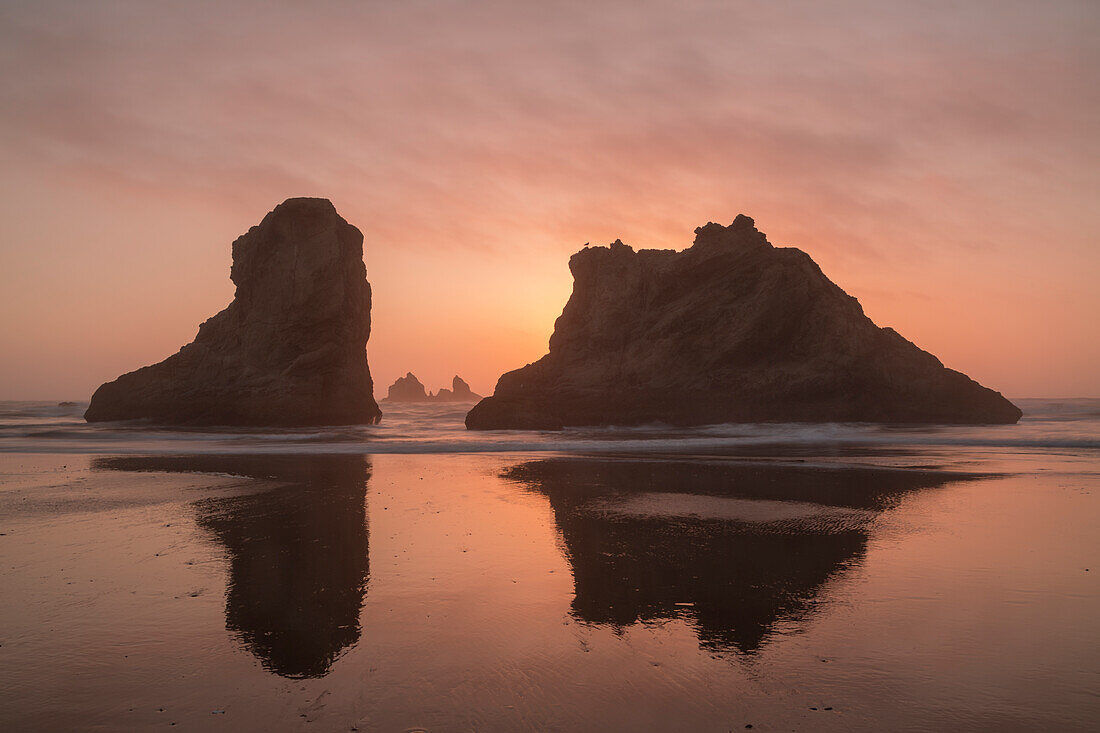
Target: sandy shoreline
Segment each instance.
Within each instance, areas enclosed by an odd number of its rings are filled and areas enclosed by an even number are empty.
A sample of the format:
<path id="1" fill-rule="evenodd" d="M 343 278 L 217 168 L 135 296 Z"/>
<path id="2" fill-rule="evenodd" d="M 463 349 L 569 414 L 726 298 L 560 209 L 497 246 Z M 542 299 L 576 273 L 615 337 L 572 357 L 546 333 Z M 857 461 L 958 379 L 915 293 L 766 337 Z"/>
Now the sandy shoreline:
<path id="1" fill-rule="evenodd" d="M 186 727 L 205 730 L 592 729 L 666 730 L 685 723 L 700 731 L 744 727 L 818 730 L 942 725 L 1079 727 L 1100 711 L 1086 696 L 1096 651 L 1090 621 L 1100 609 L 1089 561 L 1095 557 L 1096 477 L 1001 476 L 982 479 L 907 471 L 903 479 L 816 469 L 666 465 L 679 483 L 664 481 L 660 461 L 602 461 L 508 455 L 112 457 L 8 454 L 0 457 L 0 552 L 6 576 L 0 645 L 0 727 L 11 730 Z M 1031 667 L 1007 663 L 1022 645 L 1040 660 Z M 1018 527 L 1032 527 L 1029 548 L 1020 547 Z M 1031 620 L 1040 611 L 1057 622 L 1035 627 Z"/>

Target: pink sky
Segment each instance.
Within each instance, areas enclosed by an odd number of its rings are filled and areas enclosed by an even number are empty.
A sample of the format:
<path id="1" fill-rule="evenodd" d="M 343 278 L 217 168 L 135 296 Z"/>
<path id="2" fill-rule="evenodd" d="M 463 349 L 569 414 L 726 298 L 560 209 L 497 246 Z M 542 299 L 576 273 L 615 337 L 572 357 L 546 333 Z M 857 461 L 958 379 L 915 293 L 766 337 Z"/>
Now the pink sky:
<path id="1" fill-rule="evenodd" d="M 0 5 L 0 399 L 86 399 L 101 382 L 169 355 L 195 336 L 198 324 L 230 302 L 230 242 L 288 196 L 325 196 L 365 235 L 365 259 L 375 298 L 369 358 L 378 393 L 409 369 L 434 390 L 458 373 L 486 394 L 499 374 L 540 357 L 571 287 L 566 258 L 587 242 L 683 249 L 700 224 L 749 214 L 774 244 L 801 247 L 876 320 L 1007 396 L 1100 396 L 1100 5 L 1094 2 L 575 2 L 516 3 L 36 2 Z"/>

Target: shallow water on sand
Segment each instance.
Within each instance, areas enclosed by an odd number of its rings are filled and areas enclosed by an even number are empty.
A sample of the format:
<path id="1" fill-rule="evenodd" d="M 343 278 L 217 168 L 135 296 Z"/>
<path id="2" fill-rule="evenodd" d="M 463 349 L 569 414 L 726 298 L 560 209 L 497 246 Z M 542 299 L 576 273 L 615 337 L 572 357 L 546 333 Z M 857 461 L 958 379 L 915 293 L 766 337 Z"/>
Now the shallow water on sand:
<path id="1" fill-rule="evenodd" d="M 302 440 L 277 451 L 287 433 L 201 433 L 109 426 L 90 439 L 77 424 L 60 429 L 83 437 L 15 436 L 43 416 L 5 417 L 0 441 L 0 730 L 578 730 L 1031 730 L 1089 730 L 1100 716 L 1100 533 L 1100 435 L 1087 402 L 1046 412 L 1021 426 L 1031 444 L 995 429 L 890 430 L 865 426 L 725 426 L 688 431 L 649 429 L 548 436 L 538 451 L 523 449 L 542 434 L 469 437 L 460 432 L 461 410 L 391 412 L 391 438 Z"/>

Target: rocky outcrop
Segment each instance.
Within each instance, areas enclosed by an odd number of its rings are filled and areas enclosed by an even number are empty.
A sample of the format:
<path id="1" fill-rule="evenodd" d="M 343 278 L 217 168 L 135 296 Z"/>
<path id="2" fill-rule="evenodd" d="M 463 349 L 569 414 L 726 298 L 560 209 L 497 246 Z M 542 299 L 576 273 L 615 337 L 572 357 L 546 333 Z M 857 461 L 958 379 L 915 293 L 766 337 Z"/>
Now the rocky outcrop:
<path id="1" fill-rule="evenodd" d="M 481 395 L 474 393 L 466 382 L 456 375 L 453 379 L 451 389 L 442 388 L 432 397 L 435 401 L 448 402 L 475 402 L 482 399 Z"/>
<path id="2" fill-rule="evenodd" d="M 405 377 L 399 378 L 389 388 L 385 401 L 404 402 L 475 402 L 481 399 L 480 395 L 473 393 L 468 384 L 457 375 L 453 379 L 451 389 L 442 388 L 436 393 L 425 393 L 424 385 L 409 371 Z"/>
<path id="3" fill-rule="evenodd" d="M 422 383 L 409 371 L 405 377 L 398 378 L 389 388 L 385 400 L 399 402 L 424 402 L 428 400 L 428 396 Z"/>
<path id="4" fill-rule="evenodd" d="M 326 199 L 295 198 L 283 202 L 232 244 L 231 280 L 236 284 L 236 295 L 228 307 L 202 324 L 194 341 L 166 360 L 123 375 L 97 389 L 84 416 L 89 422 L 143 418 L 170 424 L 245 425 L 301 425 L 374 423 L 380 419 L 364 349 L 370 334 L 371 293 L 363 261 L 362 234 L 340 216 Z"/>
<path id="5" fill-rule="evenodd" d="M 465 418 L 470 429 L 554 429 L 572 425 L 666 423 L 678 425 L 763 421 L 862 421 L 912 423 L 1015 423 L 1022 412 L 1001 395 L 950 369 L 891 329 L 875 326 L 856 300 L 830 281 L 807 254 L 795 248 L 775 248 L 745 215 L 726 227 L 711 223 L 697 229 L 694 244 L 684 251 L 634 250 L 618 240 L 608 247 L 586 247 L 569 260 L 575 286 L 551 337 L 549 353 L 538 361 L 500 377 L 493 395 L 479 402 Z"/>

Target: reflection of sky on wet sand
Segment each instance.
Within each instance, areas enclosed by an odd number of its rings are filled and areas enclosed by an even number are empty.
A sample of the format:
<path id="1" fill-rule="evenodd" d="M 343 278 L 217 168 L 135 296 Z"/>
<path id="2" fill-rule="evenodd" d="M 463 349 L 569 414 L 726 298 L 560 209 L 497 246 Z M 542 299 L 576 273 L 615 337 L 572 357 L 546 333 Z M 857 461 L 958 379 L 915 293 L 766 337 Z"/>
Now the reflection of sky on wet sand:
<path id="1" fill-rule="evenodd" d="M 1095 667 L 1097 596 L 1089 568 L 1095 553 L 1096 482 L 1067 462 L 1048 461 L 1051 472 L 971 477 L 944 472 L 778 466 L 714 458 L 668 461 L 455 454 L 419 455 L 88 459 L 68 456 L 1 456 L 0 507 L 16 507 L 32 494 L 39 498 L 30 511 L 2 513 L 0 544 L 9 603 L 1 607 L 0 726 L 10 730 L 179 726 L 215 730 L 464 728 L 585 730 L 758 727 L 832 730 L 913 727 L 1079 727 L 1100 712 L 1083 696 Z"/>
<path id="2" fill-rule="evenodd" d="M 575 591 L 573 611 L 582 621 L 623 626 L 642 621 L 691 619 L 704 646 L 717 650 L 756 651 L 780 620 L 797 620 L 814 607 L 817 590 L 832 576 L 862 559 L 876 510 L 897 501 L 899 493 L 942 485 L 951 474 L 873 469 L 817 469 L 717 461 L 606 461 L 562 458 L 537 460 L 512 466 L 503 474 L 548 495 L 571 567 Z M 370 571 L 364 502 L 370 466 L 362 456 L 199 456 L 102 458 L 92 464 L 99 470 L 223 474 L 273 482 L 277 488 L 242 496 L 196 502 L 198 523 L 224 545 L 229 562 L 225 625 L 272 671 L 288 677 L 325 676 L 337 656 L 360 639 L 359 613 Z"/>

